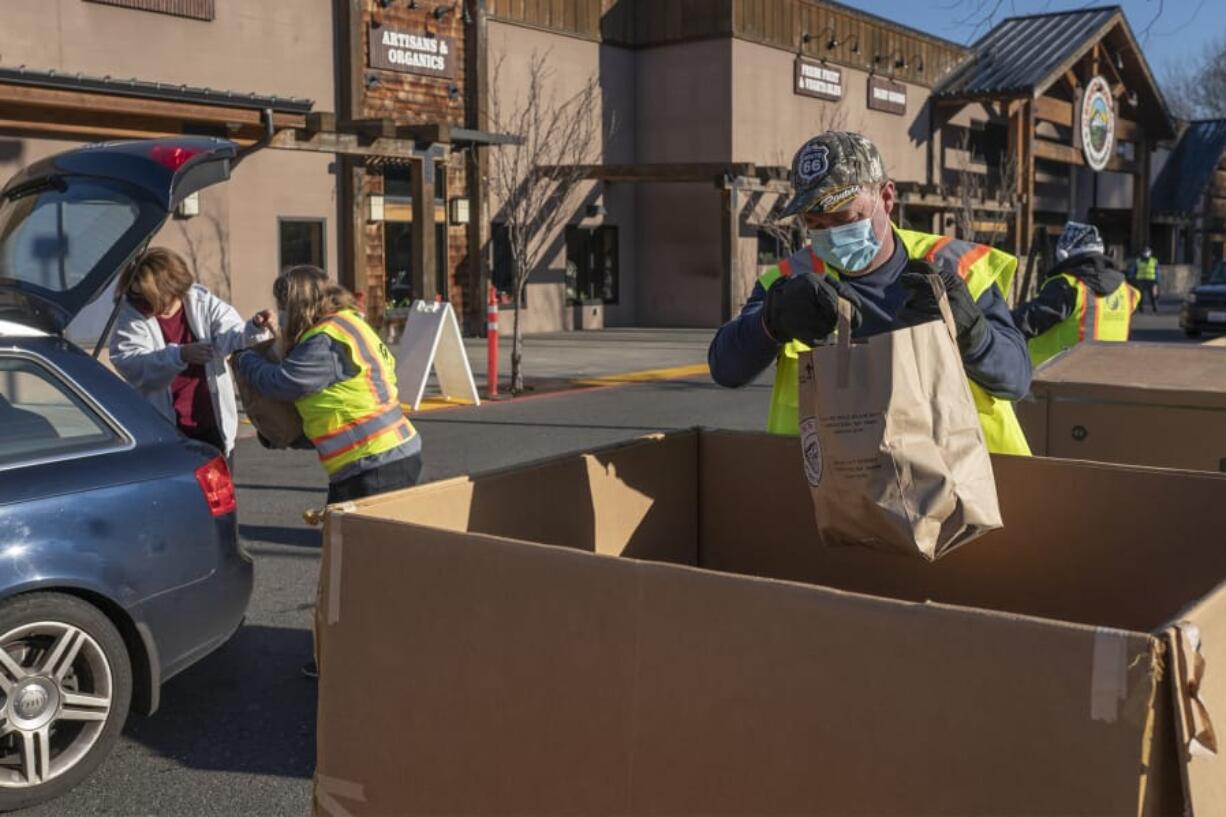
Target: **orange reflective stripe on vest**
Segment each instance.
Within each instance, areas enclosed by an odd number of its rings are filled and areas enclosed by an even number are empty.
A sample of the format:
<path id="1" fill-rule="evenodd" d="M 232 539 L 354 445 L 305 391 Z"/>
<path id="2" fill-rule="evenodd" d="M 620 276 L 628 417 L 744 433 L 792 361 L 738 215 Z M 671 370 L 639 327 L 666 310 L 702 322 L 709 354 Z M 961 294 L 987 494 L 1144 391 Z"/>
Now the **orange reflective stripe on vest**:
<path id="1" fill-rule="evenodd" d="M 395 404 L 372 416 L 365 417 L 331 433 L 312 440 L 321 461 L 326 462 L 347 452 L 371 440 L 397 424 L 405 425 L 403 411 L 399 404 Z"/>

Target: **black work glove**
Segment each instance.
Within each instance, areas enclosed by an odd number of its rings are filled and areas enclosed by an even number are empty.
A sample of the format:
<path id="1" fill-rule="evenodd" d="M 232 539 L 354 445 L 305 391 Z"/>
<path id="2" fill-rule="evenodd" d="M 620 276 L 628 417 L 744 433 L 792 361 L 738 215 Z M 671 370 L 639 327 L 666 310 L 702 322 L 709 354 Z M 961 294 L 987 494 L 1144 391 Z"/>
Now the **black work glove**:
<path id="1" fill-rule="evenodd" d="M 960 353 L 965 356 L 982 347 L 990 331 L 986 319 L 960 276 L 953 272 L 941 269 L 926 261 L 912 259 L 899 279 L 910 293 L 898 317 L 904 325 L 910 325 L 941 317 L 938 303 L 930 282 L 930 276 L 938 276 L 945 286 L 951 311 L 955 322 Z"/>
<path id="2" fill-rule="evenodd" d="M 821 277 L 812 272 L 777 280 L 767 292 L 763 310 L 764 325 L 772 337 L 780 343 L 796 340 L 811 346 L 818 344 L 834 332 L 838 322 L 838 300 L 841 296 L 852 305 L 852 328 L 857 329 L 861 322 L 861 302 L 857 294 L 843 282 L 829 277 Z"/>

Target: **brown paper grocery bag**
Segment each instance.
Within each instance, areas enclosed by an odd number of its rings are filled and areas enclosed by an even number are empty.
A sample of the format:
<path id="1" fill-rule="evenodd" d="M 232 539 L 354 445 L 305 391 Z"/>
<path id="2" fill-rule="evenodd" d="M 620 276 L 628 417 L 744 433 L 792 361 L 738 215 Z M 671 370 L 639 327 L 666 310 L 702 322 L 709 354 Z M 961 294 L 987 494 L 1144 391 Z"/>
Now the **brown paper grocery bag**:
<path id="1" fill-rule="evenodd" d="M 850 305 L 841 301 L 837 343 L 815 348 L 801 359 L 799 375 L 801 443 L 820 536 L 824 544 L 863 546 L 932 560 L 1002 524 L 991 463 L 956 343 L 956 331 L 943 284 L 937 276 L 930 276 L 944 318 L 851 342 Z"/>
<path id="2" fill-rule="evenodd" d="M 293 403 L 269 398 L 259 393 L 242 376 L 237 367 L 232 365 L 234 381 L 246 415 L 261 436 L 267 441 L 270 448 L 279 449 L 289 448 L 304 436 L 301 417 Z M 269 340 L 251 347 L 251 351 L 270 361 L 276 362 L 280 360 L 275 340 Z"/>

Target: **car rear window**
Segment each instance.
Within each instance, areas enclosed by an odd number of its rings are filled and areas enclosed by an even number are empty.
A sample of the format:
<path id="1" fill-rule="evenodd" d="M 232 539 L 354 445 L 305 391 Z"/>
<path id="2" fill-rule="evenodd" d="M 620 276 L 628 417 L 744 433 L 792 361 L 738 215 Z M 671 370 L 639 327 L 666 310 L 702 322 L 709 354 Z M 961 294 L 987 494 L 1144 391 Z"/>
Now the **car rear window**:
<path id="1" fill-rule="evenodd" d="M 20 357 L 0 357 L 0 467 L 95 452 L 122 444 L 120 435 L 58 377 L 40 363 Z"/>
<path id="2" fill-rule="evenodd" d="M 0 279 L 11 279 L 52 292 L 66 292 L 81 284 L 111 250 L 123 241 L 142 219 L 142 204 L 127 193 L 108 184 L 78 178 L 67 181 L 57 180 L 0 201 Z"/>

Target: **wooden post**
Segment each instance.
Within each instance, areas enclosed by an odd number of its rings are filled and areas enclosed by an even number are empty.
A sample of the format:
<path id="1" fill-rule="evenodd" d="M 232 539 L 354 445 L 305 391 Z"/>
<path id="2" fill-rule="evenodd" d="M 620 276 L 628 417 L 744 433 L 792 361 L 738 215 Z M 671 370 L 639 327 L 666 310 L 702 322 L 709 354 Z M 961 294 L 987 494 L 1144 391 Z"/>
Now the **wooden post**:
<path id="1" fill-rule="evenodd" d="M 435 209 L 435 153 L 433 146 L 421 160 L 414 160 L 412 176 L 413 214 L 412 236 L 413 262 L 412 286 L 415 298 L 432 302 L 437 294 L 436 284 Z"/>
<path id="2" fill-rule="evenodd" d="M 349 157 L 338 156 L 336 161 L 338 250 L 336 275 L 339 283 L 354 292 L 364 292 L 367 286 L 365 240 L 365 200 L 362 194 L 365 171 L 359 160 Z M 339 46 L 340 57 L 336 64 L 336 102 L 340 121 L 362 118 L 364 103 L 365 27 L 362 0 L 334 0 L 337 23 L 335 38 Z"/>
<path id="3" fill-rule="evenodd" d="M 466 164 L 467 194 L 469 198 L 469 223 L 466 229 L 468 260 L 468 281 L 470 292 L 486 292 L 493 286 L 492 276 L 485 250 L 489 225 L 486 219 L 486 179 L 489 174 L 489 148 L 475 147 L 467 151 Z M 468 108 L 465 119 L 478 130 L 491 130 L 488 112 L 489 80 L 488 26 L 484 0 L 477 0 L 474 5 L 473 23 L 467 29 L 466 58 L 466 79 Z M 475 309 L 479 308 L 478 299 L 465 297 L 465 303 L 474 302 L 474 309 L 465 309 L 468 319 L 479 325 L 484 325 Z"/>
<path id="4" fill-rule="evenodd" d="M 732 179 L 721 191 L 721 252 L 722 256 L 721 275 L 721 322 L 731 321 L 734 302 L 733 291 L 737 278 L 736 273 L 738 266 L 739 212 L 738 180 Z"/>
<path id="5" fill-rule="evenodd" d="M 1033 139 L 1034 127 L 1033 114 L 1034 106 L 1030 100 L 1015 100 L 1009 104 L 1008 148 L 1015 161 L 1015 189 L 1018 201 L 1014 217 L 1014 253 L 1019 255 L 1029 251 L 1032 241 L 1033 228 L 1034 158 Z"/>
<path id="6" fill-rule="evenodd" d="M 1150 186 L 1149 182 L 1151 153 L 1149 139 L 1143 138 L 1134 143 L 1137 153 L 1135 165 L 1137 170 L 1133 178 L 1133 201 L 1130 250 L 1135 254 L 1150 243 Z"/>

